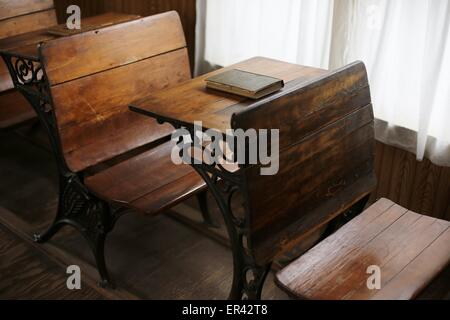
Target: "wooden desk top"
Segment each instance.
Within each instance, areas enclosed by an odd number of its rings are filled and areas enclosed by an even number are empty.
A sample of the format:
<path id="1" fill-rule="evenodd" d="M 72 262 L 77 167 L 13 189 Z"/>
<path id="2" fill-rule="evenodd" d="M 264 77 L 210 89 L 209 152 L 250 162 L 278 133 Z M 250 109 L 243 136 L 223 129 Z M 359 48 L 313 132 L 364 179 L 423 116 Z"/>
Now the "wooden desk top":
<path id="1" fill-rule="evenodd" d="M 231 128 L 231 118 L 234 113 L 264 101 L 268 97 L 257 100 L 253 100 L 209 89 L 206 89 L 204 79 L 212 75 L 234 68 L 284 79 L 286 86 L 279 93 L 289 89 L 292 85 L 307 82 L 327 72 L 326 70 L 298 65 L 261 57 L 255 57 L 239 63 L 207 74 L 185 82 L 172 88 L 158 91 L 141 100 L 134 102 L 129 109 L 146 115 L 176 122 L 186 126 L 192 126 L 195 121 L 201 121 L 204 128 L 217 130 L 224 133 Z"/>
<path id="2" fill-rule="evenodd" d="M 37 58 L 38 56 L 37 44 L 61 37 L 61 36 L 50 34 L 47 28 L 39 30 L 21 34 L 11 37 L 0 39 L 0 52 L 3 51 L 16 54 L 27 57 Z M 82 27 L 83 24 L 100 28 L 140 18 L 140 16 L 121 13 L 115 13 L 111 12 L 100 15 L 82 19 Z M 0 92 L 14 88 L 8 71 L 6 65 L 2 62 L 0 62 Z"/>

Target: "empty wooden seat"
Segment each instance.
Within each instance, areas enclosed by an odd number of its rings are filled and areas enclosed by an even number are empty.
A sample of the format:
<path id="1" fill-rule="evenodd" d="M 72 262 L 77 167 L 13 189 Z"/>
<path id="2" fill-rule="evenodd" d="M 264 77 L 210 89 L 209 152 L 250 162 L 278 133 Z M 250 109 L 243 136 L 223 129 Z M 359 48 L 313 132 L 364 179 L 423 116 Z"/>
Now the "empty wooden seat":
<path id="1" fill-rule="evenodd" d="M 413 299 L 450 263 L 450 222 L 414 213 L 386 199 L 380 199 L 357 217 L 279 272 L 276 277 L 278 284 L 292 296 L 305 299 Z M 369 289 L 366 282 L 373 271 L 367 270 L 371 266 L 380 267 L 380 288 Z"/>
<path id="2" fill-rule="evenodd" d="M 203 181 L 193 169 L 186 165 L 178 166 L 173 164 L 170 157 L 174 143 L 170 142 L 154 147 L 169 138 L 174 128 L 168 125 L 162 126 L 128 110 L 128 104 L 133 100 L 142 98 L 150 92 L 173 86 L 190 78 L 190 70 L 185 40 L 178 14 L 170 12 L 48 42 L 42 45 L 42 53 L 55 111 L 59 138 L 65 162 L 71 172 L 80 172 L 140 148 L 152 149 L 130 157 L 125 156 L 122 162 L 85 179 L 86 186 L 95 194 L 106 201 L 118 203 L 151 214 L 158 213 L 206 187 Z"/>
<path id="3" fill-rule="evenodd" d="M 126 159 L 118 164 L 85 179 L 86 186 L 95 194 L 106 201 L 115 202 L 150 213 L 156 213 L 199 191 L 206 185 L 188 165 L 178 166 L 171 162 L 170 154 L 174 144 L 170 142 L 154 147 L 169 138 L 174 128 L 168 125 L 161 126 L 127 110 L 131 101 L 144 97 L 151 92 L 172 86 L 190 78 L 190 70 L 185 39 L 178 15 L 174 12 L 169 12 L 47 42 L 41 46 L 42 57 L 51 92 L 61 150 L 66 165 L 71 172 L 78 173 L 117 157 Z M 141 148 L 151 149 L 131 157 L 123 156 Z"/>
<path id="4" fill-rule="evenodd" d="M 44 242 L 50 239 L 62 225 L 73 225 L 84 235 L 92 248 L 104 286 L 109 283 L 103 252 L 105 238 L 123 212 L 130 208 L 149 214 L 157 214 L 185 199 L 204 191 L 206 184 L 189 165 L 175 165 L 170 158 L 174 144 L 170 139 L 174 128 L 169 125 L 160 125 L 128 110 L 128 105 L 133 101 L 144 97 L 152 92 L 173 86 L 191 78 L 189 60 L 183 31 L 179 17 L 175 11 L 161 14 L 129 21 L 43 42 L 39 45 L 31 65 L 39 64 L 44 72 L 33 76 L 30 81 L 15 81 L 15 84 L 39 112 L 39 118 L 48 130 L 50 140 L 57 159 L 60 176 L 60 198 L 58 212 L 54 222 L 46 232 L 35 237 L 37 241 Z M 28 47 L 22 47 L 18 50 L 8 51 L 7 58 L 9 69 L 14 71 L 14 66 L 25 63 L 30 55 L 23 51 Z M 36 87 L 44 91 L 37 92 Z M 202 209 L 206 207 L 202 201 Z"/>
<path id="5" fill-rule="evenodd" d="M 191 167 L 186 165 L 178 166 L 174 165 L 171 160 L 171 151 L 174 145 L 171 141 L 166 143 L 116 165 L 95 175 L 88 177 L 85 181 L 87 187 L 95 194 L 99 197 L 108 201 L 113 201 L 119 204 L 124 204 L 147 214 L 155 214 L 173 206 L 183 200 L 206 187 L 205 182 L 201 178 Z"/>

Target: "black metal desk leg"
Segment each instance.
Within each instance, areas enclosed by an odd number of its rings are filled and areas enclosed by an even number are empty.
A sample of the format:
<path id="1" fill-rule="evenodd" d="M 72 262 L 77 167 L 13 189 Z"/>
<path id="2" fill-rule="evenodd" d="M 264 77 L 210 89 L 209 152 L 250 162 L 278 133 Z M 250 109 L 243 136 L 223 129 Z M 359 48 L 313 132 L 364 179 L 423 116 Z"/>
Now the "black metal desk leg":
<path id="1" fill-rule="evenodd" d="M 231 205 L 233 196 L 235 193 L 240 191 L 241 185 L 238 178 L 224 171 L 205 165 L 200 165 L 192 164 L 194 168 L 206 182 L 217 203 L 222 214 L 226 225 L 231 244 L 233 257 L 233 281 L 231 291 L 229 295 L 229 300 L 239 300 L 244 299 L 259 300 L 261 297 L 262 287 L 271 265 L 259 266 L 254 262 L 251 251 L 247 245 L 247 236 L 248 232 L 247 225 L 247 214 L 243 217 L 236 217 L 233 213 Z"/>

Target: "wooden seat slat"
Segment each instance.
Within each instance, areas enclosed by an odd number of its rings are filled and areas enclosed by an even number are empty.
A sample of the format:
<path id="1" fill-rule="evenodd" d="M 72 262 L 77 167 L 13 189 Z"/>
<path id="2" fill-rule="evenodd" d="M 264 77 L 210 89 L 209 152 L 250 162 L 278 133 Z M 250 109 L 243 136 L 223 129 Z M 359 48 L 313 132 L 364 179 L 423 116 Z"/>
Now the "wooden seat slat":
<path id="1" fill-rule="evenodd" d="M 186 47 L 169 53 L 137 62 L 126 66 L 120 67 L 54 86 L 52 90 L 60 137 L 67 163 L 70 169 L 76 172 L 127 151 L 136 148 L 170 134 L 173 129 L 170 125 L 163 126 L 128 111 L 128 106 L 130 99 L 142 97 L 151 92 L 171 86 L 190 78 L 189 62 Z"/>
<path id="2" fill-rule="evenodd" d="M 34 31 L 38 29 L 45 28 L 52 26 L 56 24 L 56 13 L 54 9 L 49 10 L 36 12 L 26 15 L 16 17 L 3 20 L 0 21 L 0 39 L 17 35 L 23 33 Z"/>
<path id="3" fill-rule="evenodd" d="M 175 11 L 126 22 L 125 23 L 54 40 L 46 43 L 42 47 L 42 53 L 46 58 L 44 62 L 49 82 L 53 85 L 72 80 L 139 61 L 151 57 L 187 47 L 179 16 Z"/>
<path id="4" fill-rule="evenodd" d="M 407 210 L 386 199 L 381 199 L 343 227 L 278 273 L 277 280 L 281 287 L 293 296 L 309 299 L 412 299 L 450 262 L 450 249 L 448 245 L 450 222 L 445 221 L 417 214 Z M 372 265 L 380 266 L 381 272 L 381 290 L 371 290 L 366 285 L 368 277 L 367 268 Z M 423 264 L 418 263 L 434 253 L 440 254 Z M 447 239 L 447 247 L 443 246 Z M 414 277 L 418 273 L 421 277 Z"/>
<path id="5" fill-rule="evenodd" d="M 169 12 L 107 27 L 94 31 L 54 40 L 41 45 L 44 64 L 50 83 L 59 135 L 66 164 L 74 172 L 79 172 L 168 135 L 174 130 L 169 125 L 161 126 L 129 111 L 128 106 L 131 101 L 145 96 L 152 92 L 168 88 L 191 78 L 188 56 L 182 28 L 177 13 Z"/>
<path id="6" fill-rule="evenodd" d="M 19 54 L 38 58 L 37 44 L 61 37 L 50 33 L 49 33 L 47 27 L 42 26 L 40 29 L 29 32 L 25 32 L 6 38 L 0 39 L 0 50 L 17 53 Z M 91 17 L 83 18 L 81 23 L 91 26 L 95 26 L 99 28 L 140 18 L 140 16 L 136 15 L 109 12 L 101 15 Z M 11 89 L 13 86 L 9 73 L 6 66 L 3 61 L 0 61 L 0 91 Z"/>
<path id="7" fill-rule="evenodd" d="M 205 184 L 198 174 L 188 165 L 177 166 L 171 162 L 171 154 L 174 143 L 168 139 L 174 129 L 169 124 L 161 125 L 129 111 L 128 106 L 132 100 L 144 97 L 150 93 L 171 87 L 190 79 L 190 70 L 187 50 L 181 25 L 177 13 L 169 12 L 99 29 L 47 42 L 41 46 L 45 70 L 49 78 L 56 123 L 64 160 L 70 171 L 87 175 L 84 181 L 87 188 L 100 199 L 133 208 L 148 214 L 155 214 L 204 189 Z M 110 161 L 116 163 L 107 167 Z M 90 171 L 97 172 L 89 176 Z"/>
<path id="8" fill-rule="evenodd" d="M 147 214 L 154 214 L 165 211 L 185 200 L 193 195 L 205 190 L 207 187 L 204 181 L 196 172 L 192 170 L 188 174 L 168 183 L 138 199 L 135 200 L 129 204 L 131 207 L 144 212 Z M 187 166 L 185 170 L 186 170 L 190 167 Z"/>
<path id="9" fill-rule="evenodd" d="M 4 0 L 0 0 L 0 20 L 2 20 L 31 13 L 39 11 L 45 11 L 43 10 L 53 9 L 54 5 L 53 0 L 16 0 L 12 1 Z"/>
<path id="10" fill-rule="evenodd" d="M 38 43 L 46 41 L 53 39 L 59 38 L 60 36 L 47 32 L 49 28 L 41 28 L 34 31 L 17 34 L 17 35 L 1 39 L 0 40 L 0 50 L 10 50 L 16 48 L 33 44 L 37 45 Z M 95 26 L 99 28 L 132 20 L 138 19 L 141 17 L 137 15 L 111 12 L 107 13 L 101 14 L 96 16 L 88 17 L 82 19 L 82 27 L 84 23 L 85 24 L 91 26 Z"/>
<path id="11" fill-rule="evenodd" d="M 139 155 L 118 164 L 95 175 L 88 177 L 85 181 L 86 185 L 93 193 L 106 200 L 113 201 L 119 203 L 125 204 L 148 214 L 155 214 L 168 207 L 170 207 L 189 196 L 194 192 L 199 191 L 207 186 L 198 174 L 188 165 L 177 165 L 173 164 L 170 157 L 174 142 L 169 141 Z"/>

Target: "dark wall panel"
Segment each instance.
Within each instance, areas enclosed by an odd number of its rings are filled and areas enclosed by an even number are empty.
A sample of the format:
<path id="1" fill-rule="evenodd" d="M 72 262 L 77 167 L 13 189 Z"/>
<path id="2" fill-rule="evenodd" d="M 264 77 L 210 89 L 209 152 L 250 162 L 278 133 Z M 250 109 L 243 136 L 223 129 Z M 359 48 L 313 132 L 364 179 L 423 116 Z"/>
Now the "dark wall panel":
<path id="1" fill-rule="evenodd" d="M 377 142 L 376 151 L 376 159 L 375 166 L 378 179 L 378 186 L 372 200 L 382 197 L 385 197 L 413 211 L 424 214 L 443 219 L 450 220 L 450 167 L 440 167 L 433 164 L 427 159 L 421 162 L 417 161 L 415 155 L 397 148 Z"/>

